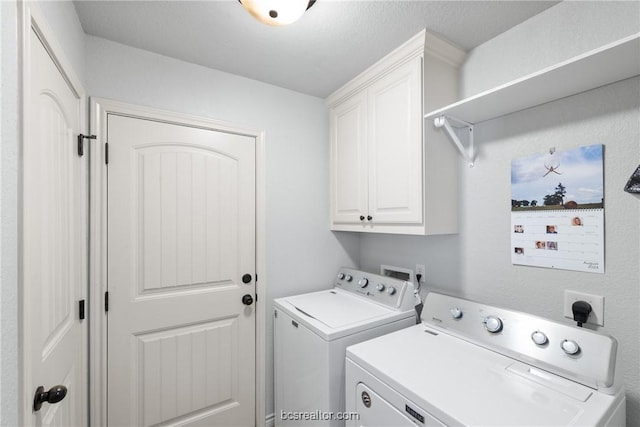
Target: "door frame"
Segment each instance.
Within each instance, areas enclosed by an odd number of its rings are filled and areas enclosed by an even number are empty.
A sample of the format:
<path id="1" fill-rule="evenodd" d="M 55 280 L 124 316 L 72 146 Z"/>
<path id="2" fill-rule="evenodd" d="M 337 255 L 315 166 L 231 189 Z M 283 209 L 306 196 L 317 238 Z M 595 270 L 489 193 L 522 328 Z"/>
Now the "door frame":
<path id="1" fill-rule="evenodd" d="M 26 357 L 33 351 L 28 338 L 34 328 L 30 315 L 37 308 L 29 302 L 32 290 L 25 287 L 24 274 L 24 232 L 25 216 L 23 196 L 24 153 L 23 146 L 31 132 L 29 128 L 32 124 L 32 113 L 29 102 L 31 91 L 30 82 L 31 50 L 30 33 L 33 28 L 42 42 L 45 49 L 80 103 L 80 129 L 83 133 L 87 128 L 87 110 L 86 91 L 66 55 L 54 32 L 48 23 L 44 14 L 35 2 L 18 1 L 18 37 L 21 50 L 18 67 L 21 78 L 19 99 L 21 106 L 20 128 L 18 160 L 18 201 L 17 205 L 18 219 L 18 318 L 19 325 L 18 340 L 18 405 L 18 418 L 20 425 L 28 425 L 32 416 L 33 393 L 32 386 L 33 373 Z M 85 355 L 85 368 L 88 363 L 88 338 L 85 333 L 84 348 L 80 349 Z M 85 282 L 85 300 L 88 295 L 88 286 Z M 89 273 L 85 269 L 85 278 Z"/>
<path id="2" fill-rule="evenodd" d="M 255 426 L 264 426 L 266 422 L 266 295 L 266 277 L 265 160 L 265 132 L 222 121 L 120 102 L 102 98 L 90 97 L 90 127 L 92 135 L 96 135 L 96 139 L 90 142 L 89 172 L 90 176 L 89 225 L 89 301 L 90 337 L 89 382 L 91 392 L 89 418 L 92 425 L 106 425 L 107 410 L 107 328 L 107 321 L 104 306 L 104 297 L 107 285 L 107 220 L 107 179 L 105 163 L 105 144 L 108 140 L 107 129 L 107 115 L 112 114 L 156 121 L 248 136 L 255 138 L 256 146 L 255 170 L 256 176 L 256 274 L 260 281 L 256 281 L 256 314 L 255 318 L 256 338 L 255 348 L 256 354 L 256 392 Z"/>

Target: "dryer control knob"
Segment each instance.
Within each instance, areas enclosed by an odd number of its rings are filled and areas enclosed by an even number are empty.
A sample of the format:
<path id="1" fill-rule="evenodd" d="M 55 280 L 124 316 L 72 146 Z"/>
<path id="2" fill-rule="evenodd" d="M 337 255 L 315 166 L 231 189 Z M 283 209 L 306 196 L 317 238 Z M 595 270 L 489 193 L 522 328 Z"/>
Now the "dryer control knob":
<path id="1" fill-rule="evenodd" d="M 365 288 L 368 284 L 368 280 L 367 278 L 363 278 L 358 281 L 358 285 L 362 288 Z"/>
<path id="2" fill-rule="evenodd" d="M 462 317 L 462 313 L 463 314 L 461 309 L 457 307 L 455 307 L 450 309 L 451 316 L 455 319 L 459 319 Z"/>
<path id="3" fill-rule="evenodd" d="M 580 350 L 579 346 L 575 341 L 571 340 L 563 340 L 561 344 L 562 349 L 563 349 L 566 354 L 573 355 L 577 354 Z"/>
<path id="4" fill-rule="evenodd" d="M 547 335 L 540 331 L 535 331 L 531 334 L 531 338 L 535 344 L 540 346 L 545 345 L 548 341 Z"/>
<path id="5" fill-rule="evenodd" d="M 388 287 L 387 290 L 387 294 L 390 295 L 394 295 L 396 293 L 396 289 L 393 287 Z"/>
<path id="6" fill-rule="evenodd" d="M 345 278 L 345 274 L 343 273 L 339 273 L 337 277 L 339 281 L 340 280 L 343 280 Z"/>
<path id="7" fill-rule="evenodd" d="M 351 282 L 353 279 L 353 277 L 351 275 L 347 274 L 345 279 L 346 279 L 347 282 Z"/>
<path id="8" fill-rule="evenodd" d="M 377 291 L 381 292 L 384 291 L 385 287 L 385 285 L 381 283 L 376 286 Z"/>
<path id="9" fill-rule="evenodd" d="M 497 317 L 493 316 L 487 316 L 484 320 L 483 322 L 485 326 L 486 330 L 492 333 L 497 333 L 501 331 L 503 326 L 501 319 Z"/>

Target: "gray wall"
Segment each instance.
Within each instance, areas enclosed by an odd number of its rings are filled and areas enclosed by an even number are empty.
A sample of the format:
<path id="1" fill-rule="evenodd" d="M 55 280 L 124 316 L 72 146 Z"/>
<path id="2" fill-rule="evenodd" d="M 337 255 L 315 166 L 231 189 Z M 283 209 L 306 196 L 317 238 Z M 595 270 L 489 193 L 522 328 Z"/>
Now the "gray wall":
<path id="1" fill-rule="evenodd" d="M 15 1 L 0 2 L 0 49 L 1 53 L 0 76 L 1 89 L 0 94 L 0 216 L 1 225 L 0 230 L 0 335 L 1 339 L 0 356 L 0 425 L 17 425 L 18 387 L 18 322 L 17 318 L 18 272 L 17 262 L 18 258 L 17 247 L 18 243 L 17 232 L 17 169 L 18 165 L 17 154 L 18 143 L 17 104 L 18 77 L 17 58 L 17 7 Z"/>
<path id="2" fill-rule="evenodd" d="M 640 425 L 640 317 L 638 308 L 640 303 L 640 198 L 622 191 L 626 181 L 637 166 L 640 152 L 640 78 L 634 78 L 477 125 L 474 132 L 479 151 L 475 167 L 470 169 L 460 161 L 460 233 L 456 236 L 424 237 L 362 236 L 361 266 L 376 272 L 381 262 L 397 262 L 412 268 L 417 263 L 426 263 L 429 288 L 444 290 L 457 295 L 540 315 L 562 322 L 573 323 L 561 316 L 565 288 L 605 296 L 605 327 L 599 331 L 615 336 L 619 342 L 618 372 L 627 390 L 627 425 Z M 551 147 L 561 150 L 589 144 L 605 144 L 605 219 L 606 271 L 603 275 L 510 265 L 510 159 L 547 151 Z M 640 2 L 563 2 L 502 34 L 471 52 L 461 75 L 461 87 L 466 97 L 636 32 L 640 31 Z"/>
<path id="3" fill-rule="evenodd" d="M 571 324 L 569 320 L 562 317 L 564 289 L 576 290 L 605 296 L 605 327 L 599 331 L 615 336 L 619 343 L 618 368 L 627 390 L 628 425 L 640 425 L 640 395 L 639 353 L 640 319 L 639 313 L 640 253 L 640 199 L 624 192 L 623 187 L 640 160 L 640 78 L 634 78 L 552 103 L 478 125 L 474 131 L 480 150 L 476 166 L 463 172 L 461 183 L 461 211 L 470 213 L 461 218 L 460 245 L 462 249 L 460 256 L 463 274 L 461 294 L 467 297 L 528 312 Z M 510 159 L 545 152 L 551 147 L 561 150 L 589 144 L 605 144 L 605 275 L 511 265 L 510 224 Z"/>
<path id="4" fill-rule="evenodd" d="M 560 62 L 638 32 L 640 28 L 640 2 L 634 1 L 564 1 L 553 7 L 548 9 L 472 50 L 469 54 L 461 72 L 460 93 L 462 98 L 467 97 Z"/>
<path id="5" fill-rule="evenodd" d="M 266 213 L 267 277 L 259 281 L 260 287 L 266 285 L 267 313 L 267 413 L 273 412 L 273 364 L 271 305 L 272 298 L 326 288 L 341 265 L 353 266 L 359 263 L 359 239 L 357 235 L 334 234 L 329 231 L 328 158 L 328 115 L 323 100 L 244 78 L 198 66 L 89 36 L 86 45 L 86 69 L 88 94 L 95 96 L 222 120 L 253 129 L 264 130 L 266 135 Z"/>

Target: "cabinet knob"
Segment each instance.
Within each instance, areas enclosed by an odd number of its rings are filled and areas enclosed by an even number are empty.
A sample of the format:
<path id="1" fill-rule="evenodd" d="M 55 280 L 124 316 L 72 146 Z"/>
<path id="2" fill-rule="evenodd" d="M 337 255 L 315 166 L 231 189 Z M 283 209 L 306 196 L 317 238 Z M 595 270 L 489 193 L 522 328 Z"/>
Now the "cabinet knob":
<path id="1" fill-rule="evenodd" d="M 363 222 L 365 218 L 362 214 L 360 217 L 361 222 L 362 220 Z"/>
<path id="2" fill-rule="evenodd" d="M 372 220 L 372 216 L 368 215 L 370 216 L 367 216 L 367 220 L 370 221 Z"/>

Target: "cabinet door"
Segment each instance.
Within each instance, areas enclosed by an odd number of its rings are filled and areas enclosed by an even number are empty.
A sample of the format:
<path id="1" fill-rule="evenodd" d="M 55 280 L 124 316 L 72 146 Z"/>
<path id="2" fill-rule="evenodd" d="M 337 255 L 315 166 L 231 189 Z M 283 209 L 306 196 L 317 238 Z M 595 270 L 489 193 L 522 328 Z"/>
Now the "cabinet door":
<path id="1" fill-rule="evenodd" d="M 355 95 L 330 110 L 331 148 L 331 184 L 331 214 L 332 224 L 348 224 L 361 223 L 361 216 L 367 217 L 367 170 L 366 163 L 367 159 L 366 136 L 366 94 L 362 92 Z"/>
<path id="2" fill-rule="evenodd" d="M 369 213 L 372 217 L 372 223 L 421 223 L 423 211 L 422 166 L 422 58 L 415 58 L 374 83 L 368 90 L 368 98 L 369 178 Z"/>

